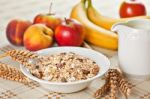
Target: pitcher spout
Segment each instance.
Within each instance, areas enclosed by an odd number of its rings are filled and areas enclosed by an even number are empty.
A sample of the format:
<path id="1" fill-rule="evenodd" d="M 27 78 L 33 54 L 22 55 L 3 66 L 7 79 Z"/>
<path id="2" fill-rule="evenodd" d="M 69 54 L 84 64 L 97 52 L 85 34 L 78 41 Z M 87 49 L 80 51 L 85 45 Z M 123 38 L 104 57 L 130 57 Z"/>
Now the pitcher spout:
<path id="1" fill-rule="evenodd" d="M 112 31 L 117 33 L 119 35 L 123 34 L 123 35 L 131 33 L 128 31 L 133 31 L 133 29 L 128 26 L 127 23 L 116 23 L 118 24 L 114 24 L 111 29 Z"/>
<path id="2" fill-rule="evenodd" d="M 118 24 L 114 24 L 111 28 L 111 31 L 116 32 L 118 32 L 121 28 L 122 30 L 123 24 L 124 23 L 116 23 Z"/>
<path id="3" fill-rule="evenodd" d="M 149 28 L 150 24 L 150 20 L 148 19 L 134 19 L 136 20 L 131 20 L 124 22 L 117 23 L 112 26 L 111 29 L 113 32 L 117 32 L 118 34 L 123 33 L 127 33 L 128 31 L 128 34 L 133 32 L 130 31 L 138 32 L 139 30 L 146 31 L 144 30 L 149 31 L 150 31 L 150 26 Z"/>

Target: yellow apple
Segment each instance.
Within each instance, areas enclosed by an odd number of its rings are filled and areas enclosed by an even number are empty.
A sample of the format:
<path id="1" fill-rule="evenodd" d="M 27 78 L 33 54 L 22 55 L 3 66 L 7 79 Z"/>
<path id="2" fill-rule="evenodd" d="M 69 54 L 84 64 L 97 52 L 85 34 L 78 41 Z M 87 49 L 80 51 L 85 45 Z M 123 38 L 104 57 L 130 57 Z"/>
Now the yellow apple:
<path id="1" fill-rule="evenodd" d="M 53 37 L 54 33 L 53 33 L 52 29 L 49 28 L 42 24 L 35 24 L 33 25 L 32 25 L 25 31 L 23 39 L 24 43 L 24 45 L 26 48 L 27 49 L 31 51 L 36 51 L 42 49 L 47 48 L 51 46 L 52 46 L 53 42 Z"/>

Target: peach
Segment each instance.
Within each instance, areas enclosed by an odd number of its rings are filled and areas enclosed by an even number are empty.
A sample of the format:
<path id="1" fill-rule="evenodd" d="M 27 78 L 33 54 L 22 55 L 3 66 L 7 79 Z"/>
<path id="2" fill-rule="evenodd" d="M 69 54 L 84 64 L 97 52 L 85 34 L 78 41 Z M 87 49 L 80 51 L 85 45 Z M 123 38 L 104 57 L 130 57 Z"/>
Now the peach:
<path id="1" fill-rule="evenodd" d="M 61 24 L 62 20 L 58 17 L 54 16 L 56 15 L 50 14 L 41 14 L 37 15 L 34 19 L 34 22 L 32 23 L 36 24 L 39 23 L 43 24 L 52 29 L 55 30 L 56 27 L 60 24 Z"/>
<path id="2" fill-rule="evenodd" d="M 15 19 L 11 21 L 10 21 L 7 26 L 6 30 L 6 34 L 8 41 L 14 45 L 22 46 L 23 44 L 23 36 L 25 31 L 28 27 L 32 25 L 33 24 L 29 21 L 23 20 Z"/>
<path id="3" fill-rule="evenodd" d="M 54 33 L 53 33 L 52 29 L 49 28 L 42 24 L 35 24 L 31 26 L 25 31 L 23 41 L 24 41 L 24 45 L 26 48 L 27 49 L 31 51 L 35 51 L 50 47 L 51 45 L 52 47 L 53 41 L 53 37 Z"/>

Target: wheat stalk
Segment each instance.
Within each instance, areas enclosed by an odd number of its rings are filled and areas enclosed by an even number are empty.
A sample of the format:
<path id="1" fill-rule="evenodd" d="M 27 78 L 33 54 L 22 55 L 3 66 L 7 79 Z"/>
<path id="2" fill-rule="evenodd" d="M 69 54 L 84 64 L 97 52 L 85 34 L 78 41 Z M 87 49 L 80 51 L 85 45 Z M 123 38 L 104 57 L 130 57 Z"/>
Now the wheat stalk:
<path id="1" fill-rule="evenodd" d="M 110 80 L 110 96 L 113 98 L 111 99 L 116 99 L 117 89 L 117 77 L 113 76 L 115 77 L 111 77 Z"/>
<path id="2" fill-rule="evenodd" d="M 42 58 L 43 57 L 35 53 L 25 50 L 11 50 L 9 51 L 8 51 L 4 54 L 0 56 L 0 58 L 7 57 L 5 56 L 16 57 L 21 57 L 25 58 L 32 59 Z"/>
<path id="3" fill-rule="evenodd" d="M 108 93 L 107 91 L 108 95 L 107 93 L 103 98 L 104 99 L 116 99 L 117 90 L 117 86 L 115 84 L 114 86 L 114 81 L 111 81 L 111 84 L 109 89 L 110 89 Z M 100 96 L 99 99 L 101 99 Z"/>
<path id="4" fill-rule="evenodd" d="M 116 69 L 109 69 L 107 73 L 105 75 L 105 82 L 104 86 L 96 91 L 94 95 L 96 97 L 98 97 L 98 99 L 104 95 L 106 95 L 102 98 L 107 99 L 116 99 L 117 91 L 119 91 L 120 89 L 121 93 L 123 93 L 125 95 L 126 99 L 128 98 L 127 96 L 129 95 L 133 86 L 132 84 L 125 80 L 120 72 Z M 109 85 L 109 88 L 106 89 L 110 89 L 106 91 L 108 92 L 106 92 L 104 89 L 106 85 Z M 106 94 L 107 93 L 109 94 Z"/>
<path id="5" fill-rule="evenodd" d="M 105 83 L 103 86 L 94 93 L 94 98 L 98 99 L 103 96 L 109 91 L 110 85 L 109 83 Z"/>
<path id="6" fill-rule="evenodd" d="M 27 83 L 31 81 L 20 72 L 22 71 L 20 71 L 16 68 L 4 63 L 0 62 L 0 77 L 7 80 L 18 81 L 16 82 Z"/>
<path id="7" fill-rule="evenodd" d="M 30 59 L 34 59 L 39 57 L 40 56 L 35 53 L 25 50 L 12 50 L 7 52 L 6 53 L 6 54 L 12 57 L 16 56 L 17 57 L 21 57 L 19 56 Z"/>
<path id="8" fill-rule="evenodd" d="M 107 95 L 103 98 L 110 99 L 116 99 L 117 91 L 117 89 L 118 85 L 117 87 L 118 80 L 118 76 L 117 72 L 114 72 L 115 70 L 110 69 L 106 75 L 107 75 L 106 78 L 107 82 L 108 80 L 110 84 L 110 93 L 109 91 L 108 95 Z"/>
<path id="9" fill-rule="evenodd" d="M 25 50 L 13 50 L 9 51 L 2 55 L 0 57 L 1 58 L 8 56 L 9 56 L 13 59 L 12 60 L 16 61 L 20 63 L 29 69 L 33 67 L 33 62 L 31 65 L 30 60 L 32 61 L 32 62 L 36 60 L 40 60 L 38 61 L 45 59 L 46 57 L 38 55 L 38 54 Z"/>
<path id="10" fill-rule="evenodd" d="M 118 86 L 120 90 L 125 96 L 127 98 L 128 95 L 130 95 L 131 90 L 133 86 L 133 85 L 123 78 L 123 75 L 116 69 L 112 69 L 108 72 L 107 76 L 109 77 L 110 76 L 114 77 L 112 76 L 116 76 L 118 80 Z"/>
<path id="11" fill-rule="evenodd" d="M 129 96 L 131 92 L 131 90 L 133 87 L 133 85 L 123 78 L 121 78 L 120 80 L 119 78 L 119 82 L 118 85 L 119 83 L 119 88 L 121 92 L 125 95 L 126 99 L 127 99 L 127 96 Z"/>
<path id="12" fill-rule="evenodd" d="M 104 97 L 102 99 L 116 99 L 116 95 L 115 97 L 112 93 L 109 93 Z M 102 98 L 98 98 L 100 99 Z"/>

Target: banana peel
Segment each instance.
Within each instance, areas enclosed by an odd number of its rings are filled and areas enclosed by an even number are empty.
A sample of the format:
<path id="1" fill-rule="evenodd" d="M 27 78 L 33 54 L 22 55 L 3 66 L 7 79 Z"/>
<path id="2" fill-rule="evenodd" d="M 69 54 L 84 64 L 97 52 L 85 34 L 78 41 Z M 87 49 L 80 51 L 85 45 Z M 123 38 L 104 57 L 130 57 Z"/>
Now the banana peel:
<path id="1" fill-rule="evenodd" d="M 87 2 L 87 0 L 81 0 L 81 2 L 74 6 L 71 12 L 71 13 L 70 17 L 75 19 L 82 23 L 85 26 L 86 32 L 85 40 L 90 43 L 94 45 L 108 49 L 115 50 L 117 50 L 118 46 L 118 35 L 115 33 L 110 31 L 98 26 L 89 20 L 87 14 L 87 10 L 85 6 L 85 2 Z"/>
<path id="2" fill-rule="evenodd" d="M 91 0 L 87 0 L 88 4 L 87 11 L 87 15 L 90 21 L 91 21 L 95 24 L 108 30 L 111 30 L 112 25 L 113 25 L 119 22 L 126 22 L 130 20 L 143 19 L 150 19 L 150 16 L 139 16 L 128 18 L 112 18 L 105 16 L 102 15 L 93 7 L 92 2 Z"/>

